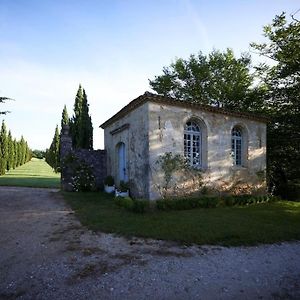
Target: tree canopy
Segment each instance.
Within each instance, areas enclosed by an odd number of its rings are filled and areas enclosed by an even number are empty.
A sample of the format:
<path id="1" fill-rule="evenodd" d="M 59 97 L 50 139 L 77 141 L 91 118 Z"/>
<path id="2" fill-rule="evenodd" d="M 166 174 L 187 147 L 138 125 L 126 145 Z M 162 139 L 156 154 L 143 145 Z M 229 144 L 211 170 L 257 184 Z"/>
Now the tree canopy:
<path id="1" fill-rule="evenodd" d="M 0 97 L 0 103 L 3 103 L 8 100 L 13 100 L 7 97 Z M 0 115 L 2 114 L 6 114 L 10 111 L 0 111 Z"/>
<path id="2" fill-rule="evenodd" d="M 227 108 L 232 109 L 254 110 L 256 107 L 262 105 L 255 103 L 262 100 L 259 96 L 259 90 L 253 88 L 254 80 L 254 74 L 251 70 L 251 59 L 249 54 L 243 54 L 240 58 L 236 58 L 232 50 L 228 49 L 224 52 L 215 50 L 205 57 L 200 51 L 198 55 L 191 55 L 187 60 L 180 58 L 176 59 L 169 67 L 164 67 L 162 75 L 156 76 L 154 80 L 149 81 L 152 89 L 161 95 L 174 97 L 178 99 Z"/>
<path id="3" fill-rule="evenodd" d="M 272 23 L 264 27 L 264 35 L 268 42 L 259 44 L 255 43 L 251 44 L 252 48 L 257 51 L 261 55 L 272 59 L 275 64 L 271 66 L 265 63 L 258 66 L 261 82 L 266 86 L 265 100 L 267 111 L 272 119 L 268 127 L 268 165 L 271 182 L 279 189 L 285 189 L 289 181 L 292 181 L 300 178 L 300 22 L 292 16 L 292 20 L 288 21 L 285 13 L 275 17 Z"/>

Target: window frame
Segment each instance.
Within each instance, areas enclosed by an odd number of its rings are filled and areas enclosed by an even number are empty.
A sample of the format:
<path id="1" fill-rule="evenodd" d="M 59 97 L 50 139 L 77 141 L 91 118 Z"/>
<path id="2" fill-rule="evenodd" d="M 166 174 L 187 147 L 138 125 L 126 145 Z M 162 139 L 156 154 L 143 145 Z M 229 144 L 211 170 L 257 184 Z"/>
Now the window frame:
<path id="1" fill-rule="evenodd" d="M 245 140 L 245 136 L 243 128 L 237 125 L 232 128 L 231 133 L 231 155 L 233 162 L 233 166 L 239 167 L 243 167 L 245 164 Z"/>
<path id="2" fill-rule="evenodd" d="M 184 128 L 184 156 L 190 166 L 197 169 L 202 169 L 203 167 L 203 131 L 200 125 L 197 121 L 193 120 L 189 120 L 185 123 Z"/>

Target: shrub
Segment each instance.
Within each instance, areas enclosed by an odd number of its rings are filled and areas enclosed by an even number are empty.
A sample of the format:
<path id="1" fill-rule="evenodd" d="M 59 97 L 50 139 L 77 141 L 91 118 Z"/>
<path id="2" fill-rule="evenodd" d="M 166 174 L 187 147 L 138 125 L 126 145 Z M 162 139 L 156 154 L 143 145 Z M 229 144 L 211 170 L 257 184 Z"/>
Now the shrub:
<path id="1" fill-rule="evenodd" d="M 129 197 L 115 197 L 115 204 L 120 207 L 123 207 L 129 210 L 131 210 L 132 209 L 134 205 L 134 200 Z"/>
<path id="2" fill-rule="evenodd" d="M 160 210 L 184 210 L 202 207 L 203 208 L 209 208 L 216 207 L 219 201 L 220 200 L 216 197 L 203 197 L 199 198 L 183 198 L 167 199 L 157 200 L 156 203 L 156 208 Z"/>
<path id="3" fill-rule="evenodd" d="M 106 177 L 104 181 L 104 184 L 108 186 L 113 186 L 114 184 L 114 178 L 110 175 Z"/>
<path id="4" fill-rule="evenodd" d="M 143 213 L 147 211 L 145 210 L 148 210 L 150 206 L 150 202 L 148 200 L 140 199 L 135 199 L 134 201 L 133 199 L 133 204 L 132 211 L 136 213 Z"/>
<path id="5" fill-rule="evenodd" d="M 228 196 L 224 198 L 224 202 L 223 202 L 225 206 L 229 206 L 229 207 L 234 205 L 235 204 L 235 200 L 232 196 Z"/>
<path id="6" fill-rule="evenodd" d="M 120 187 L 119 188 L 120 192 L 127 192 L 129 189 L 129 183 L 128 182 L 120 181 Z"/>
<path id="7" fill-rule="evenodd" d="M 68 168 L 70 173 L 71 175 L 72 173 L 71 182 L 74 191 L 95 191 L 96 189 L 96 183 L 95 176 L 94 176 L 92 168 L 83 160 L 78 157 L 73 153 L 71 152 L 63 159 L 61 163 L 63 168 Z"/>
<path id="8" fill-rule="evenodd" d="M 115 197 L 114 200 L 115 204 L 120 207 L 122 207 L 130 211 L 137 213 L 144 213 L 150 206 L 150 204 L 148 200 L 140 199 L 133 199 L 129 197 Z"/>
<path id="9" fill-rule="evenodd" d="M 246 195 L 234 196 L 229 196 L 222 198 L 217 197 L 207 196 L 195 198 L 182 198 L 166 199 L 156 200 L 156 208 L 159 210 L 184 210 L 196 208 L 214 208 L 218 206 L 248 205 L 253 204 L 267 202 L 273 202 L 278 200 L 278 198 L 271 196 L 265 195 L 267 196 L 254 196 L 244 194 Z"/>

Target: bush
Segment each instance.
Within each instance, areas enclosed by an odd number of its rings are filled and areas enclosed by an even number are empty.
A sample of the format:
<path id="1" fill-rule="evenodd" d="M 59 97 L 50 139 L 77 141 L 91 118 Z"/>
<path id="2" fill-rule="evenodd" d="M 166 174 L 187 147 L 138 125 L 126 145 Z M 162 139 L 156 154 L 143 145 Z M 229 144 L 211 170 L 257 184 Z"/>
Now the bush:
<path id="1" fill-rule="evenodd" d="M 114 184 L 114 178 L 110 175 L 106 177 L 104 181 L 104 184 L 108 186 L 113 186 Z"/>
<path id="2" fill-rule="evenodd" d="M 166 199 L 156 200 L 156 208 L 159 210 L 186 210 L 196 208 L 214 208 L 218 206 L 229 206 L 240 205 L 240 206 L 253 204 L 267 202 L 273 202 L 279 200 L 277 197 L 265 195 L 266 196 L 239 195 L 241 196 L 228 196 L 223 198 L 215 197 L 209 197 L 207 196 L 195 198 L 182 198 Z"/>
<path id="3" fill-rule="evenodd" d="M 137 213 L 143 213 L 148 209 L 149 209 L 150 204 L 148 200 L 141 199 L 137 199 L 133 200 L 132 198 L 128 197 L 115 197 L 114 200 L 116 205 L 120 207 L 122 207 L 130 211 Z"/>
<path id="4" fill-rule="evenodd" d="M 184 210 L 202 207 L 203 208 L 209 208 L 216 207 L 219 201 L 219 198 L 215 197 L 202 197 L 200 198 L 183 198 L 167 199 L 157 200 L 156 203 L 156 208 L 160 210 Z"/>
<path id="5" fill-rule="evenodd" d="M 120 181 L 120 187 L 119 188 L 120 192 L 127 192 L 129 189 L 129 183 L 128 182 Z"/>
<path id="6" fill-rule="evenodd" d="M 120 207 L 123 207 L 129 210 L 131 210 L 133 208 L 134 204 L 133 199 L 132 199 L 129 197 L 115 197 L 115 204 Z"/>
<path id="7" fill-rule="evenodd" d="M 147 209 L 148 210 L 150 206 L 150 202 L 148 200 L 140 199 L 135 199 L 134 201 L 133 199 L 133 204 L 132 211 L 136 213 L 145 213 Z"/>

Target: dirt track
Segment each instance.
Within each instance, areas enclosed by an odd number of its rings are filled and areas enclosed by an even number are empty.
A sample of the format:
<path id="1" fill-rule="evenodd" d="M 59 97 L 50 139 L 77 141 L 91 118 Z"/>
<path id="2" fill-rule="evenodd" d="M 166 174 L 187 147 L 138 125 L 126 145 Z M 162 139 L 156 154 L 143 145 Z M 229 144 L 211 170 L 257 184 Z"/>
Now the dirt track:
<path id="1" fill-rule="evenodd" d="M 24 188 L 0 187 L 0 299 L 150 299 L 300 299 L 300 242 L 253 247 L 228 248 L 204 246 L 183 247 L 172 243 L 134 238 L 130 240 L 108 234 L 95 234 L 82 227 L 56 190 Z"/>

